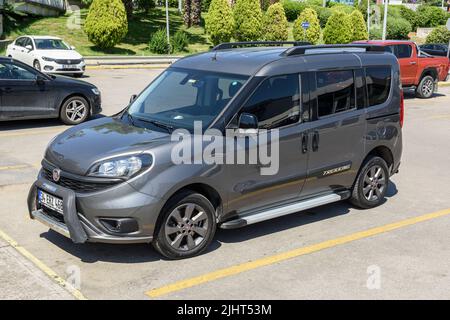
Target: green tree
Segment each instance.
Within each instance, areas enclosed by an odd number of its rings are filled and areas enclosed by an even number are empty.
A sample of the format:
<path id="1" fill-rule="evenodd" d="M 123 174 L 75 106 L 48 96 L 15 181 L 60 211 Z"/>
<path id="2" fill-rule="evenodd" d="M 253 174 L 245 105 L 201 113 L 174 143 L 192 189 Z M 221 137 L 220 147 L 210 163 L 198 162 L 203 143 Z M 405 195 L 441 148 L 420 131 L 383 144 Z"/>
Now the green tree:
<path id="1" fill-rule="evenodd" d="M 90 41 L 99 47 L 105 49 L 114 47 L 118 43 L 125 37 L 128 31 L 128 22 L 125 8 L 121 0 L 94 0 L 90 7 L 84 26 L 84 30 Z"/>
<path id="2" fill-rule="evenodd" d="M 436 28 L 427 36 L 426 41 L 426 43 L 448 44 L 450 40 L 450 31 L 444 26 L 440 26 Z"/>
<path id="3" fill-rule="evenodd" d="M 387 38 L 390 39 L 400 40 L 405 39 L 409 39 L 408 34 L 412 31 L 412 27 L 410 23 L 406 20 L 402 18 L 398 18 L 388 17 L 387 26 Z"/>
<path id="4" fill-rule="evenodd" d="M 341 10 L 336 10 L 329 18 L 323 32 L 323 38 L 325 43 L 330 44 L 345 44 L 351 42 L 353 35 L 352 25 L 349 16 Z"/>
<path id="5" fill-rule="evenodd" d="M 354 10 L 350 15 L 350 19 L 351 21 L 353 34 L 352 37 L 352 41 L 362 40 L 366 40 L 368 37 L 367 29 L 366 27 L 366 23 L 362 14 L 359 10 Z"/>
<path id="6" fill-rule="evenodd" d="M 264 35 L 264 39 L 268 41 L 284 41 L 288 39 L 288 23 L 283 7 L 281 3 L 276 3 L 269 6 L 264 16 L 263 21 Z"/>
<path id="7" fill-rule="evenodd" d="M 296 41 L 308 41 L 316 45 L 320 38 L 320 23 L 317 14 L 315 10 L 311 8 L 305 8 L 300 14 L 294 23 L 293 32 L 293 36 Z M 302 26 L 302 22 L 309 22 L 309 27 L 305 30 Z"/>
<path id="8" fill-rule="evenodd" d="M 234 23 L 232 11 L 229 5 L 228 0 L 212 0 L 209 9 L 208 14 L 205 19 L 205 28 L 210 38 L 211 42 L 215 45 L 219 44 L 223 42 L 229 42 L 232 37 L 234 29 Z"/>
<path id="9" fill-rule="evenodd" d="M 261 39 L 262 34 L 262 20 L 263 16 L 259 0 L 237 0 L 234 6 L 233 11 L 233 15 L 235 23 L 235 38 L 239 41 L 253 41 Z"/>

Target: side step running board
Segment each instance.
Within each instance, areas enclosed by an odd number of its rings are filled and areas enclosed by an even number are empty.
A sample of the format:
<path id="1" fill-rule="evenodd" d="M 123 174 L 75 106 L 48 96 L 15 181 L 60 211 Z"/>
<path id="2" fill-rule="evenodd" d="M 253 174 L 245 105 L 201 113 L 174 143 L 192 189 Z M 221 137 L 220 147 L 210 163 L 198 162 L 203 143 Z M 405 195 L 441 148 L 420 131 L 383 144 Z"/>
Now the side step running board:
<path id="1" fill-rule="evenodd" d="M 223 223 L 220 227 L 223 229 L 231 229 L 240 228 L 249 225 L 294 213 L 312 208 L 346 199 L 350 197 L 350 191 L 346 191 L 341 193 L 335 193 L 313 198 L 302 201 L 268 209 L 264 211 L 260 211 L 255 213 L 243 214 L 238 216 L 234 219 Z"/>

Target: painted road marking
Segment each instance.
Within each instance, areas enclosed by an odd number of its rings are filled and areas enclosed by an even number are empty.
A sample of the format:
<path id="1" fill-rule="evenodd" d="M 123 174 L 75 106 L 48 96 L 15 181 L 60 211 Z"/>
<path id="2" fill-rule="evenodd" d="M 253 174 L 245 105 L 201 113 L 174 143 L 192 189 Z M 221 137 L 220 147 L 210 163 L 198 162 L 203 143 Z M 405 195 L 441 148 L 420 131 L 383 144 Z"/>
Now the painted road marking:
<path id="1" fill-rule="evenodd" d="M 153 289 L 145 293 L 147 295 L 152 298 L 157 297 L 216 280 L 232 276 L 251 270 L 281 262 L 290 259 L 309 254 L 358 240 L 370 237 L 429 220 L 448 215 L 450 214 L 450 208 L 436 212 L 427 214 L 393 223 L 344 236 L 297 249 L 237 265 L 215 271 L 202 275 L 170 284 L 162 287 Z"/>
<path id="2" fill-rule="evenodd" d="M 67 282 L 49 267 L 23 247 L 19 245 L 16 241 L 7 235 L 7 234 L 0 230 L 0 237 L 21 254 L 35 265 L 48 276 L 65 289 L 77 299 L 80 300 L 88 300 L 82 293 Z"/>
<path id="3" fill-rule="evenodd" d="M 41 163 L 35 163 L 37 164 L 32 164 L 14 165 L 0 166 L 0 171 L 3 171 L 14 170 L 14 171 L 27 169 L 32 168 L 41 168 Z"/>

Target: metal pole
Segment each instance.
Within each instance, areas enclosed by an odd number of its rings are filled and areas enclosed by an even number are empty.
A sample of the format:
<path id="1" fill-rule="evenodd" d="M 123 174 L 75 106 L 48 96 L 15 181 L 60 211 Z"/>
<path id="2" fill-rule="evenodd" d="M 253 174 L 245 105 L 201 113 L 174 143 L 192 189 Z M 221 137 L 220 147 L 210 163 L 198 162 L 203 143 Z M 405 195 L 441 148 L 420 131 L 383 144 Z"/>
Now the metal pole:
<path id="1" fill-rule="evenodd" d="M 326 1 L 328 0 L 323 0 L 323 7 L 326 7 Z"/>
<path id="2" fill-rule="evenodd" d="M 166 26 L 167 38 L 167 42 L 169 46 L 170 49 L 170 38 L 169 21 L 169 12 L 168 7 L 169 9 L 168 0 L 165 1 L 166 9 Z"/>
<path id="3" fill-rule="evenodd" d="M 370 0 L 367 0 L 367 26 L 368 40 L 370 40 Z"/>
<path id="4" fill-rule="evenodd" d="M 178 0 L 178 10 L 181 15 L 182 12 L 182 0 Z"/>
<path id="5" fill-rule="evenodd" d="M 387 18 L 388 10 L 389 0 L 385 0 L 384 3 L 384 16 L 383 27 L 382 40 L 386 40 L 387 26 Z"/>

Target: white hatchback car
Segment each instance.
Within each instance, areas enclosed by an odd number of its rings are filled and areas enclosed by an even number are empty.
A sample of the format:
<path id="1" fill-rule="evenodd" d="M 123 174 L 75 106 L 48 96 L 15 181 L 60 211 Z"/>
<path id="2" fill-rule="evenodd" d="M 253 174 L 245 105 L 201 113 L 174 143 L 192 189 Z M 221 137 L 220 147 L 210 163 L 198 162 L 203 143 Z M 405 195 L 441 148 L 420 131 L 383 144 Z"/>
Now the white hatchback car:
<path id="1" fill-rule="evenodd" d="M 61 39 L 56 37 L 46 36 L 23 36 L 18 38 L 6 48 L 6 55 L 31 66 L 44 73 L 67 74 L 72 74 L 77 77 L 81 77 L 85 70 L 85 63 L 83 58 L 78 52 L 74 50 L 76 48 L 70 46 Z"/>

